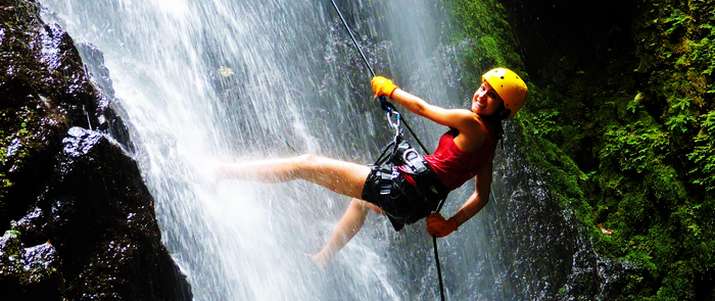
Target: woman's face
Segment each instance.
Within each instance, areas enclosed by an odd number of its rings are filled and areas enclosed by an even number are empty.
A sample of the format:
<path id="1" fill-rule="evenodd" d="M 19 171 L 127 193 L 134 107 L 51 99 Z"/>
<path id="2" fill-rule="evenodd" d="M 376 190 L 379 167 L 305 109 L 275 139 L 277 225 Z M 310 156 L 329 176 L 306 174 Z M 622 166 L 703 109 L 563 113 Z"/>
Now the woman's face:
<path id="1" fill-rule="evenodd" d="M 493 88 L 485 81 L 483 81 L 481 86 L 473 95 L 471 108 L 472 112 L 476 113 L 480 115 L 487 116 L 494 114 L 498 110 L 500 105 L 502 101 Z"/>

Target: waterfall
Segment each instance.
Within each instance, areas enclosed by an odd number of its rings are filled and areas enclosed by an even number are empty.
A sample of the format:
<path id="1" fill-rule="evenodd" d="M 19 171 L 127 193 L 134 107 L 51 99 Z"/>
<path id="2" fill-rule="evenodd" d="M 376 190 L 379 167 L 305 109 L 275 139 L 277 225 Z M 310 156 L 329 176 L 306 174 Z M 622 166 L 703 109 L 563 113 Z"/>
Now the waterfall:
<path id="1" fill-rule="evenodd" d="M 304 0 L 96 0 L 92 1 L 42 0 L 47 18 L 54 18 L 64 26 L 77 42 L 91 43 L 103 52 L 117 98 L 115 104 L 124 112 L 143 177 L 156 201 L 156 212 L 165 245 L 189 280 L 196 300 L 409 300 L 438 299 L 438 289 L 431 242 L 421 221 L 396 234 L 385 218 L 370 214 L 362 231 L 355 237 L 324 272 L 314 266 L 305 254 L 318 251 L 350 200 L 302 181 L 275 185 L 236 181 L 208 183 L 206 166 L 217 160 L 272 158 L 312 153 L 363 164 L 371 164 L 390 135 L 379 107 L 371 98 L 368 73 L 328 1 Z M 382 1 L 338 1 L 377 72 L 391 77 L 406 90 L 445 107 L 461 107 L 472 91 L 463 88 L 456 51 L 448 42 L 449 30 L 446 9 L 434 1 L 404 0 Z M 440 241 L 447 292 L 454 299 L 489 300 L 513 298 L 502 285 L 493 285 L 503 268 L 492 260 L 495 256 L 483 224 L 476 222 L 465 224 L 455 236 Z M 433 148 L 444 128 L 412 116 L 406 116 L 428 148 Z M 452 194 L 444 212 L 451 215 L 472 190 L 474 183 L 470 182 Z"/>

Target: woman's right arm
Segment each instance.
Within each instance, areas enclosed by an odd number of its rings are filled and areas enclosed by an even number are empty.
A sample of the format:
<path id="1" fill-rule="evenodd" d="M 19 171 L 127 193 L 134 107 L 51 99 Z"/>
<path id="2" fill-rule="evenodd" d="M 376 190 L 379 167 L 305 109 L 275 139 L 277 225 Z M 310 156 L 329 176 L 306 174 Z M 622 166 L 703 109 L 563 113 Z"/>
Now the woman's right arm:
<path id="1" fill-rule="evenodd" d="M 372 88 L 376 95 L 389 97 L 392 102 L 404 107 L 414 113 L 442 125 L 454 128 L 463 133 L 471 133 L 476 128 L 475 126 L 478 122 L 471 111 L 463 109 L 447 109 L 434 105 L 428 103 L 421 98 L 399 88 L 389 79 L 382 77 L 375 77 L 372 82 Z"/>
<path id="2" fill-rule="evenodd" d="M 397 88 L 392 94 L 391 101 L 404 107 L 415 114 L 422 116 L 440 124 L 460 130 L 464 127 L 468 126 L 473 127 L 476 121 L 472 112 L 464 109 L 447 109 L 434 105 L 428 103 L 421 98 L 399 88 Z"/>

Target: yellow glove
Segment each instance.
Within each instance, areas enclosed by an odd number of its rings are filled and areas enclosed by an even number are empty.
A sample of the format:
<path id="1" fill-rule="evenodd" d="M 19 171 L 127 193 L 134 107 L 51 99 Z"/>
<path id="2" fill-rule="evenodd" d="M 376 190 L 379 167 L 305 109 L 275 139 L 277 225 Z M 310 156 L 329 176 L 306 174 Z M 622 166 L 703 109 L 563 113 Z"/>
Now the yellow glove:
<path id="1" fill-rule="evenodd" d="M 371 86 L 374 93 L 377 97 L 384 96 L 391 97 L 393 92 L 399 87 L 393 83 L 390 79 L 382 76 L 374 76 L 371 81 Z"/>

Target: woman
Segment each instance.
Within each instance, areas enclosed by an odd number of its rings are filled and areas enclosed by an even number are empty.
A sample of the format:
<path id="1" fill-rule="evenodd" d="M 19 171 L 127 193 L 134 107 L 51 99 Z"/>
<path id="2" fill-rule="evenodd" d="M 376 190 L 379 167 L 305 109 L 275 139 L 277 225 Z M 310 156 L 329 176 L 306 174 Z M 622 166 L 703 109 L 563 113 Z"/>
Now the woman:
<path id="1" fill-rule="evenodd" d="M 427 167 L 427 177 L 412 173 L 406 165 L 368 166 L 311 155 L 304 155 L 292 158 L 223 165 L 218 172 L 225 178 L 249 179 L 267 182 L 281 182 L 299 179 L 306 180 L 352 198 L 349 206 L 323 248 L 311 258 L 323 268 L 330 260 L 361 228 L 369 209 L 387 215 L 396 230 L 427 216 L 427 231 L 433 236 L 442 237 L 450 234 L 484 207 L 488 200 L 492 178 L 492 161 L 496 144 L 501 135 L 501 121 L 514 116 L 524 103 L 527 92 L 527 88 L 523 80 L 511 70 L 504 68 L 496 68 L 484 73 L 480 87 L 473 95 L 470 109 L 447 109 L 429 104 L 422 99 L 399 88 L 389 79 L 378 76 L 371 80 L 372 89 L 376 96 L 388 96 L 391 102 L 401 105 L 410 111 L 432 121 L 450 128 L 440 139 L 435 153 L 421 158 Z M 447 192 L 460 186 L 472 177 L 476 177 L 475 191 L 452 217 L 445 219 L 439 213 L 429 214 Z M 425 185 L 437 186 L 433 194 L 424 189 Z"/>

